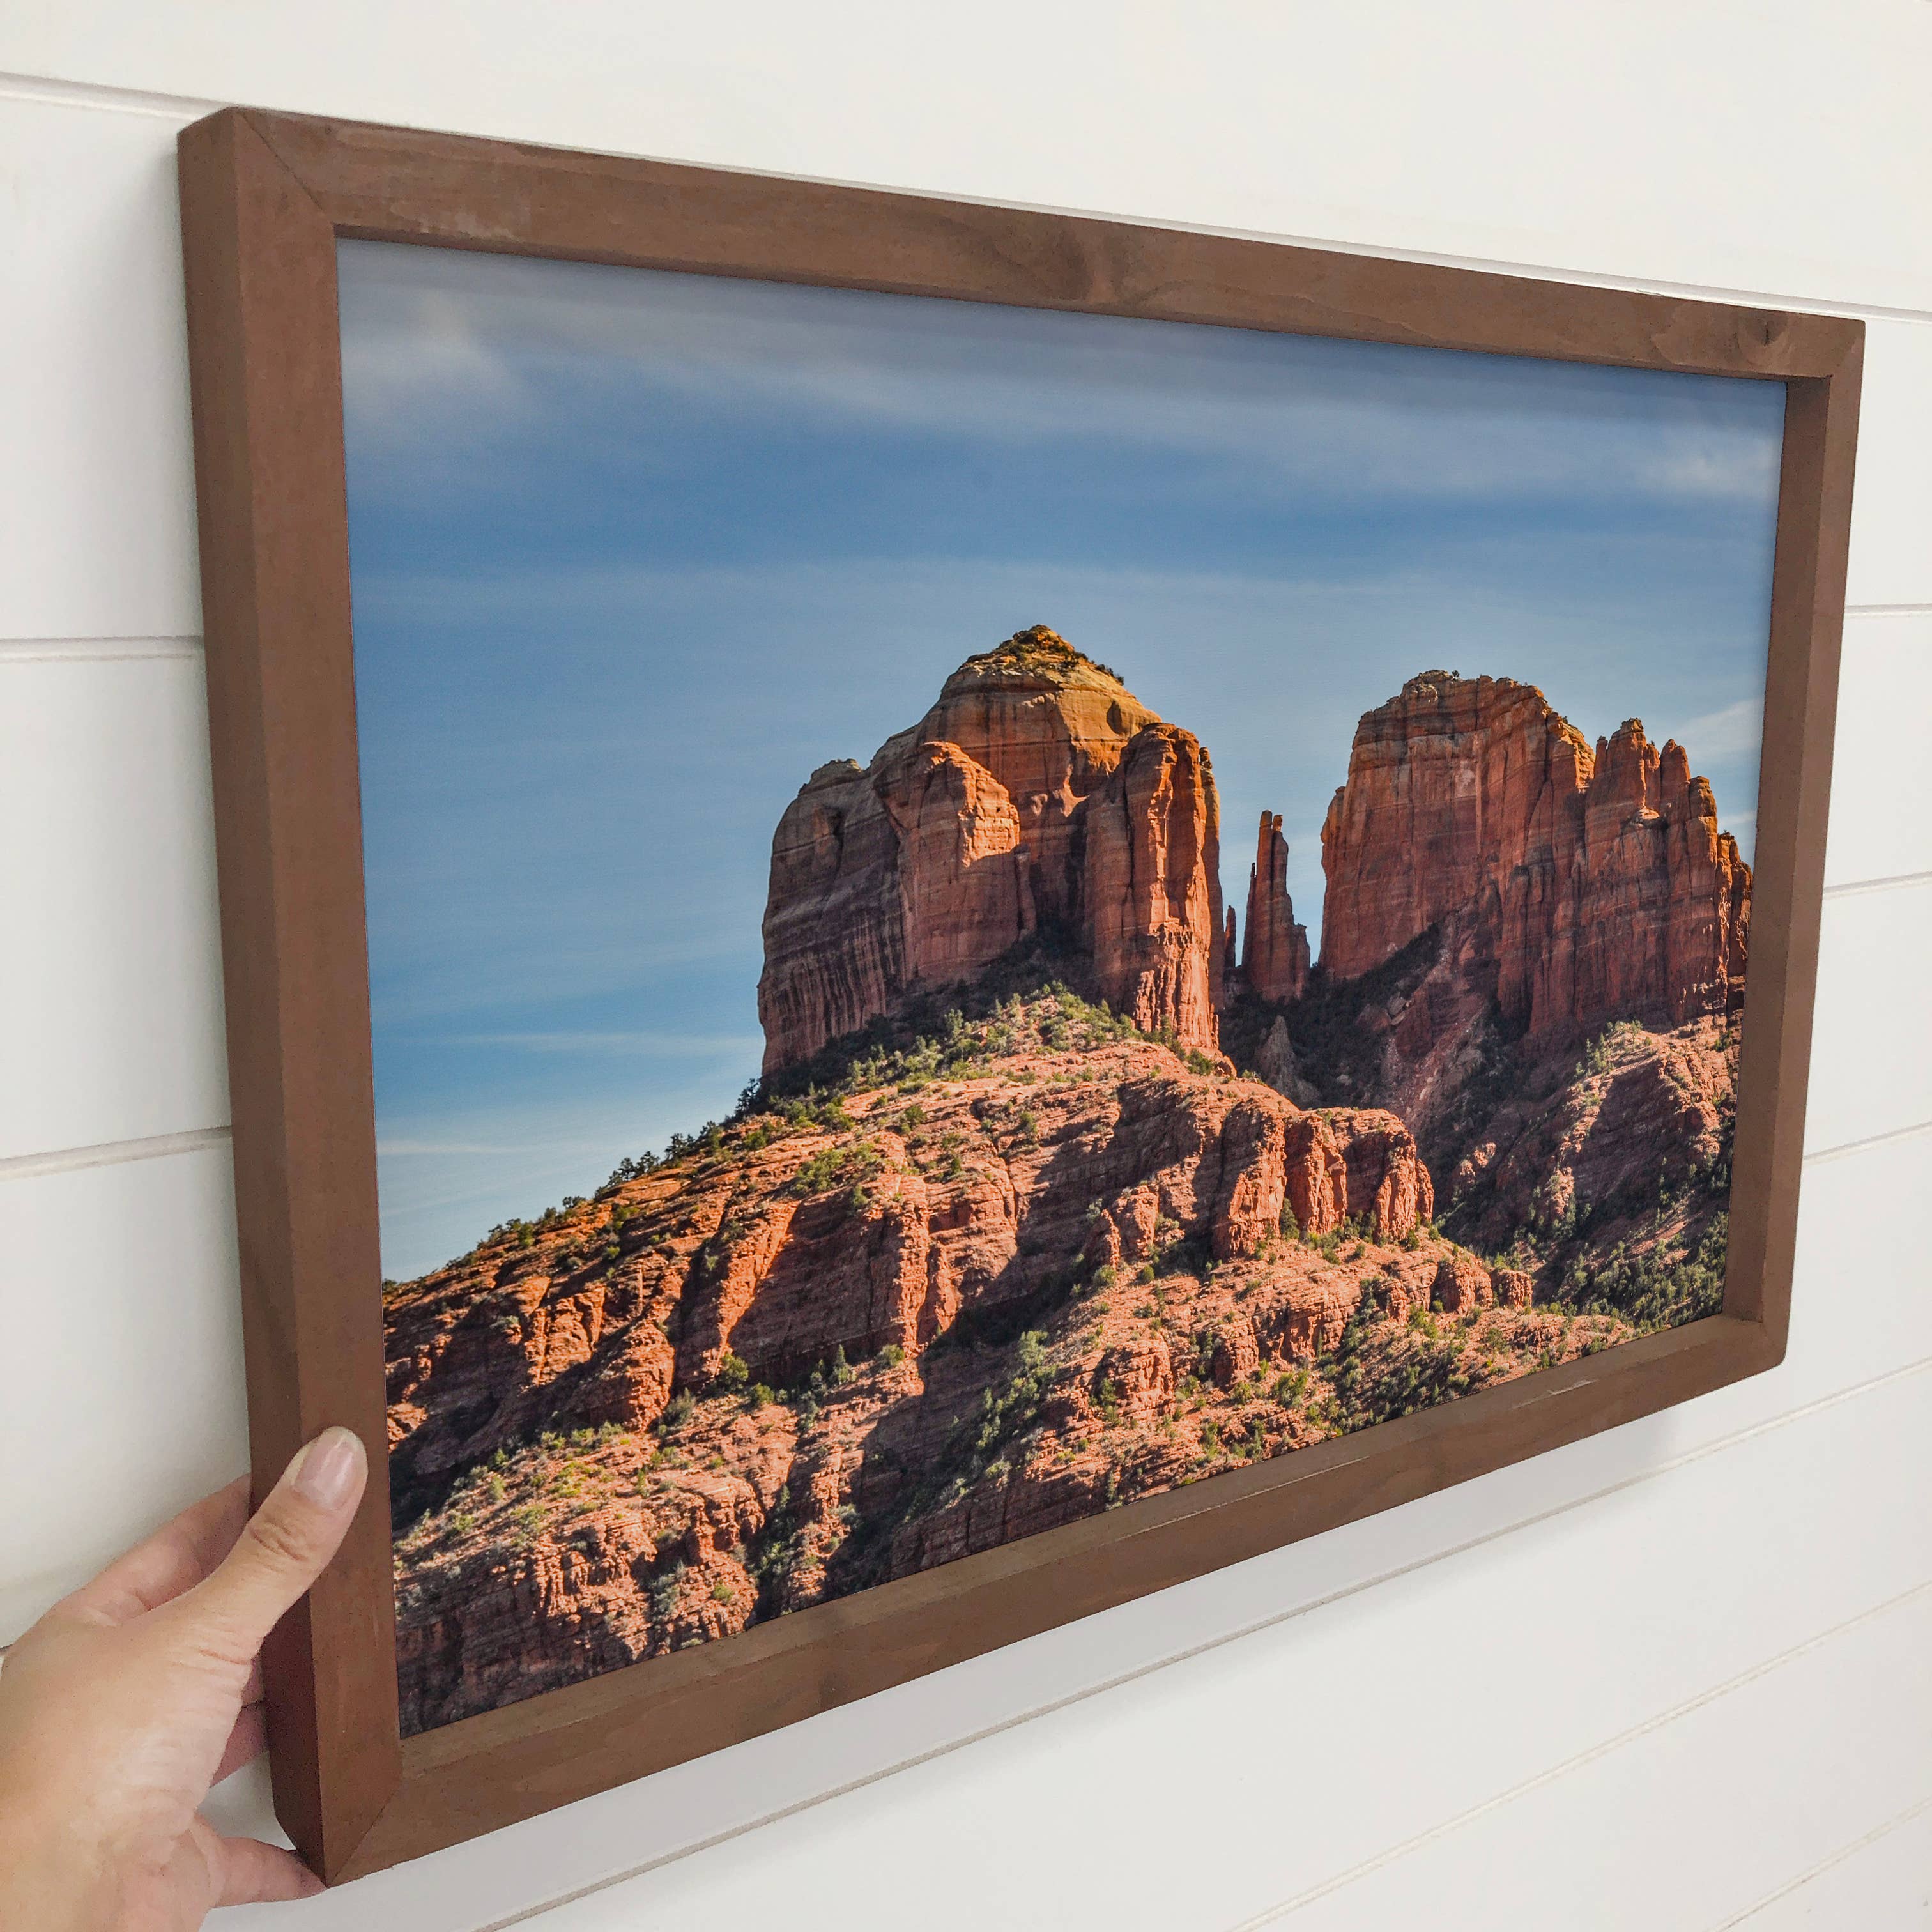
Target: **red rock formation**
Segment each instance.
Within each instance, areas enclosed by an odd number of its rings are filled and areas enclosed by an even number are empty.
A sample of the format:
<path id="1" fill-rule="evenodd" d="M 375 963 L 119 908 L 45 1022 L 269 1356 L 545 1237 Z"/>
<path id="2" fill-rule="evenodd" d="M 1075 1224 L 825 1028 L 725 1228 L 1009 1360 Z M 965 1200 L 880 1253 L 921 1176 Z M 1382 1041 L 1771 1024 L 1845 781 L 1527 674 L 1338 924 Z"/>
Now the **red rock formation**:
<path id="1" fill-rule="evenodd" d="M 1521 1270 L 1498 1268 L 1494 1271 L 1492 1277 L 1494 1294 L 1498 1305 L 1514 1309 L 1527 1308 L 1532 1305 L 1534 1290 L 1533 1276 Z"/>
<path id="2" fill-rule="evenodd" d="M 1137 731 L 1115 770 L 1087 800 L 1082 905 L 1101 997 L 1145 1030 L 1171 1030 L 1184 1044 L 1214 1049 L 1224 937 L 1219 886 L 1218 803 L 1208 757 L 1192 734 L 1172 725 L 1153 722 Z"/>
<path id="3" fill-rule="evenodd" d="M 1460 1204 L 1468 1238 L 1494 1246 L 1505 1244 L 1522 1226 L 1567 1225 L 1622 1204 L 1632 1210 L 1654 1210 L 1661 1190 L 1682 1192 L 1725 1158 L 1728 1123 L 1734 1108 L 1736 1047 L 1720 1020 L 1709 1016 L 1663 1034 L 1628 1022 L 1607 1029 L 1580 1062 L 1572 1050 L 1553 1054 L 1540 1068 L 1525 1067 L 1511 1094 L 1473 1131 L 1468 1150 L 1447 1180 Z"/>
<path id="4" fill-rule="evenodd" d="M 911 995 L 968 980 L 1037 926 L 1050 925 L 1090 962 L 1105 997 L 1148 1030 L 1170 1030 L 1186 1045 L 1213 1052 L 1225 945 L 1218 877 L 1218 802 L 1208 755 L 1191 735 L 1156 718 L 1112 674 L 1038 626 L 959 667 L 920 723 L 887 742 L 864 770 L 849 760 L 820 767 L 784 813 L 774 838 L 758 997 L 767 1073 L 796 1063 Z"/>
<path id="5" fill-rule="evenodd" d="M 1058 1065 L 1049 1053 L 1018 1061 L 1000 1077 L 926 1090 L 906 1125 L 889 1090 L 849 1132 L 797 1131 L 701 1181 L 666 1168 L 570 1217 L 568 1240 L 466 1258 L 392 1310 L 388 1374 L 392 1444 L 406 1485 L 514 1442 L 538 1420 L 648 1426 L 679 1388 L 704 1388 L 734 1353 L 755 1377 L 781 1382 L 842 1349 L 856 1358 L 890 1346 L 921 1348 L 961 1314 L 1030 1295 L 1076 1256 L 1094 1266 L 1139 1267 L 1170 1240 L 1200 1238 L 1218 1260 L 1264 1253 L 1288 1208 L 1301 1233 L 1318 1238 L 1354 1220 L 1392 1241 L 1426 1224 L 1433 1210 L 1433 1186 L 1408 1132 L 1394 1115 L 1375 1109 L 1304 1112 L 1260 1082 L 1185 1073 L 1168 1048 L 1141 1041 L 1064 1058 L 1100 1078 L 1033 1090 Z M 800 1193 L 798 1172 L 827 1148 L 865 1144 L 890 1178 L 858 1188 L 844 1177 Z M 433 1418 L 419 1393 L 433 1376 L 444 1393 Z"/>
<path id="6" fill-rule="evenodd" d="M 898 836 L 868 773 L 849 759 L 820 766 L 784 813 L 774 836 L 764 933 L 765 968 L 757 991 L 759 1015 L 766 1036 L 766 1070 L 810 1053 L 886 1010 L 907 983 L 903 914 L 898 884 Z"/>
<path id="7" fill-rule="evenodd" d="M 1322 964 L 1334 980 L 1350 980 L 1382 964 L 1432 925 L 1450 930 L 1506 1015 L 1540 1034 L 1630 1014 L 1675 1024 L 1700 1013 L 1724 1012 L 1742 999 L 1750 878 L 1732 836 L 1719 830 L 1712 791 L 1674 742 L 1658 752 L 1634 719 L 1592 750 L 1531 686 L 1430 671 L 1360 722 L 1345 784 L 1336 794 L 1322 832 L 1326 878 Z"/>
<path id="8" fill-rule="evenodd" d="M 1078 823 L 1084 800 L 1118 767 L 1130 740 L 1144 726 L 1161 722 L 1111 671 L 1093 662 L 1046 626 L 1034 626 L 989 652 L 970 658 L 948 678 L 934 706 L 904 739 L 955 743 L 1003 784 L 1020 814 L 1021 839 L 1032 857 L 1038 914 L 1042 921 L 1076 919 L 1080 870 L 1075 857 Z"/>
<path id="9" fill-rule="evenodd" d="M 1603 1316 L 1568 1321 L 1467 1305 L 1448 1335 L 1408 1327 L 1448 1270 L 1489 1273 L 1432 1231 L 1431 1181 L 1402 1124 L 1379 1110 L 1304 1111 L 1256 1080 L 1190 1072 L 1183 1055 L 1145 1039 L 1123 1039 L 1091 1009 L 1052 994 L 970 1029 L 973 1070 L 755 1114 L 671 1162 L 491 1239 L 460 1260 L 385 1298 L 404 1726 L 416 1731 L 1042 1529 L 1413 1406 L 1418 1388 L 1478 1387 L 1628 1333 Z M 1352 1335 L 1364 1352 L 1344 1376 L 1334 1353 Z M 1371 1292 L 1380 1313 L 1365 1332 L 1358 1318 Z"/>
<path id="10" fill-rule="evenodd" d="M 1282 815 L 1265 812 L 1261 815 L 1256 860 L 1251 870 L 1246 914 L 1246 937 L 1240 969 L 1248 990 L 1262 999 L 1282 1004 L 1298 998 L 1306 988 L 1311 963 L 1306 927 L 1295 922 L 1286 874 L 1289 847 L 1282 835 Z"/>
<path id="11" fill-rule="evenodd" d="M 928 740 L 883 763 L 874 781 L 898 839 L 897 871 L 904 973 L 912 986 L 939 986 L 970 979 L 1034 927 L 1028 855 L 1022 842 L 1020 818 L 1003 784 L 956 744 Z"/>
<path id="12" fill-rule="evenodd" d="M 1461 1252 L 1443 1258 L 1438 1264 L 1432 1287 L 1432 1302 L 1444 1312 L 1455 1314 L 1496 1304 L 1498 1298 L 1492 1271 L 1473 1255 Z"/>

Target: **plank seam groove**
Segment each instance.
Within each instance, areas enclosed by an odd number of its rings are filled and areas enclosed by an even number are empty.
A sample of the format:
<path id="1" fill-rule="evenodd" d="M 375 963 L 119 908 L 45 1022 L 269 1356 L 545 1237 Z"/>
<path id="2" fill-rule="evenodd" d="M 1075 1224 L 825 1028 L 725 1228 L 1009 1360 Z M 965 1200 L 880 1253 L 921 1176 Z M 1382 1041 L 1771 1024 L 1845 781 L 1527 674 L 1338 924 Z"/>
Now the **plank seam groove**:
<path id="1" fill-rule="evenodd" d="M 16 99 L 36 104 L 58 106 L 184 122 L 217 110 L 224 103 L 165 93 L 147 92 L 99 83 L 68 82 L 23 74 L 0 72 L 0 98 Z"/>
<path id="2" fill-rule="evenodd" d="M 1598 287 L 1648 292 L 1696 300 L 1932 325 L 1932 309 L 1847 300 L 1838 302 L 1725 285 L 1701 285 L 1632 276 L 1595 275 L 1573 268 L 1503 258 L 1459 254 L 1318 236 L 1186 223 L 1166 214 L 1138 215 L 1111 211 L 974 196 L 956 190 L 779 171 L 781 178 L 819 185 L 875 188 L 924 200 L 968 200 L 987 207 L 1056 214 L 1131 225 L 1183 228 L 1191 232 L 1334 251 L 1366 257 L 1462 268 Z M 0 71 L 0 98 L 178 119 L 199 117 L 230 104 Z M 772 174 L 769 168 L 590 146 L 574 152 L 626 160 L 642 159 L 734 174 Z M 324 118 L 355 118 L 310 107 L 296 110 Z M 521 134 L 493 137 L 527 143 L 546 138 Z"/>
<path id="3" fill-rule="evenodd" d="M 1803 1157 L 1803 1165 L 1808 1167 L 1912 1138 L 1932 1132 L 1932 1122 L 1925 1122 L 1890 1130 L 1882 1133 L 1808 1152 Z"/>
<path id="4" fill-rule="evenodd" d="M 1230 1645 L 1540 1526 L 1898 1382 L 1932 1370 L 1931 1355 L 1807 1402 L 1579 1496 L 1372 1575 L 1049 1700 L 787 1804 L 474 1928 L 474 1932 L 505 1932 L 569 1905 L 961 1750 Z M 1854 1617 L 1841 1630 L 1904 1600 L 1899 1597 Z M 1930 1580 L 1904 1594 L 1932 1588 Z"/>
<path id="5" fill-rule="evenodd" d="M 1932 603 L 1859 604 L 1848 604 L 1846 607 L 1846 616 L 1881 618 L 1917 616 L 1932 614 Z"/>
<path id="6" fill-rule="evenodd" d="M 1257 1932 L 1454 1833 L 1470 1822 L 1601 1760 L 1622 1748 L 1766 1677 L 1858 1628 L 1894 1613 L 1932 1593 L 1930 1579 L 1842 1622 L 1604 1741 L 1306 1891 L 1232 1926 L 1228 1932 Z"/>
<path id="7" fill-rule="evenodd" d="M 1823 897 L 1828 899 L 1922 886 L 1932 881 L 1932 871 L 1921 871 L 1911 873 L 1838 884 L 1825 887 Z"/>
<path id="8" fill-rule="evenodd" d="M 0 1157 L 0 1180 L 26 1178 L 159 1158 L 227 1145 L 231 1130 L 224 1126 L 29 1154 Z"/>
<path id="9" fill-rule="evenodd" d="M 1709 1932 L 1730 1932 L 1862 1851 L 1877 1844 L 1892 1832 L 1912 1821 L 1932 1808 L 1932 1796 L 1918 1802 L 1849 1844 L 1837 1850 L 1800 1874 L 1762 1897 L 1738 1913 L 1709 1928 Z"/>
<path id="10" fill-rule="evenodd" d="M 0 664 L 50 662 L 92 662 L 180 658 L 200 656 L 203 640 L 197 635 L 142 637 L 0 638 Z"/>

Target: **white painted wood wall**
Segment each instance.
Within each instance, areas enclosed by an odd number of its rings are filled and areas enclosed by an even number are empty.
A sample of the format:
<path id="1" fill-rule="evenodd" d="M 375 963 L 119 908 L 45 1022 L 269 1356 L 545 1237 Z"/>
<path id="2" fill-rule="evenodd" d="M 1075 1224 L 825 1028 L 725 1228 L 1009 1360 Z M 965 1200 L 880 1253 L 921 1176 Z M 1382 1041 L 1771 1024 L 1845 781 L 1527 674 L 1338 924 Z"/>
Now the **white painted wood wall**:
<path id="1" fill-rule="evenodd" d="M 1894 1928 L 1932 1924 L 1932 7 L 1922 0 L 1306 4 L 1304 0 L 681 6 L 631 0 L 339 0 L 332 7 L 13 0 L 0 13 L 0 1641 L 133 1535 L 243 1465 L 244 1432 L 173 155 L 179 125 L 230 100 L 1204 226 L 1864 315 L 1870 331 L 1792 1347 L 1780 1370 L 1679 1409 L 285 1912 L 229 1914 L 231 1926 L 461 1932 L 532 1920 L 545 1932 L 668 1926 L 1197 1928 Z M 244 1776 L 218 1796 L 227 1816 L 262 1819 L 261 1785 Z"/>

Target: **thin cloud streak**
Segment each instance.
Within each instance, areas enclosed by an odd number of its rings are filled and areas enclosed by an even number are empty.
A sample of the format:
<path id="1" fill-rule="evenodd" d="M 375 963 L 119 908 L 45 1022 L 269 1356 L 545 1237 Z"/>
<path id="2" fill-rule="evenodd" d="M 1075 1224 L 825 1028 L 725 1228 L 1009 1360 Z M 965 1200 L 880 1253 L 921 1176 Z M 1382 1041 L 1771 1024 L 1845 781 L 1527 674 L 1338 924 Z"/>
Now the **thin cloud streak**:
<path id="1" fill-rule="evenodd" d="M 650 442 L 636 435 L 668 402 L 721 423 L 920 436 L 938 434 L 1017 451 L 1118 446 L 1242 467 L 1244 488 L 1318 488 L 1328 496 L 1608 495 L 1618 490 L 1758 503 L 1776 490 L 1776 452 L 1736 416 L 1736 386 L 1721 380 L 1315 340 L 1260 332 L 1018 310 L 989 311 L 981 304 L 346 243 L 342 245 L 346 391 L 355 439 L 368 452 L 442 448 L 452 461 L 512 438 L 547 408 L 579 416 L 589 434 L 635 440 L 633 460 L 651 466 Z M 1774 386 L 1761 385 L 1759 414 L 1778 408 Z"/>
<path id="2" fill-rule="evenodd" d="M 457 1047 L 501 1047 L 536 1053 L 584 1054 L 620 1053 L 650 1058 L 699 1058 L 762 1053 L 763 1037 L 755 1034 L 702 1036 L 635 1030 L 632 1031 L 494 1033 L 449 1036 L 434 1043 Z"/>

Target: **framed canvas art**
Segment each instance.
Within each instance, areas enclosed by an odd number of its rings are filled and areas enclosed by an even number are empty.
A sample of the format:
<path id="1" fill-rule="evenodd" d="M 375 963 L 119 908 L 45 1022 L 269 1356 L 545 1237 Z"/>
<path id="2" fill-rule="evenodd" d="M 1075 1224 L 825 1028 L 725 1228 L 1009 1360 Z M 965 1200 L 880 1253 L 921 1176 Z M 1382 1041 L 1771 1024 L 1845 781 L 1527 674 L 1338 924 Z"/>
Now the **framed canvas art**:
<path id="1" fill-rule="evenodd" d="M 252 1435 L 261 1469 L 326 1423 L 350 1424 L 387 1462 L 338 1564 L 273 1640 L 268 1676 L 278 1804 L 304 1854 L 332 1880 L 376 1869 L 1717 1388 L 1780 1360 L 1790 1298 L 1862 325 L 1151 228 L 230 110 L 185 131 L 181 156 Z"/>

